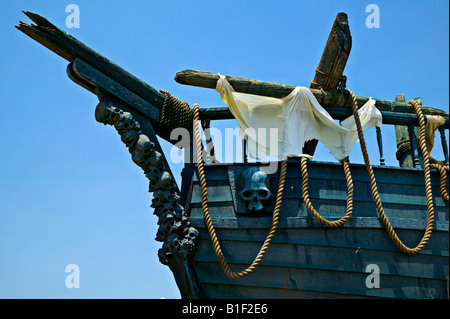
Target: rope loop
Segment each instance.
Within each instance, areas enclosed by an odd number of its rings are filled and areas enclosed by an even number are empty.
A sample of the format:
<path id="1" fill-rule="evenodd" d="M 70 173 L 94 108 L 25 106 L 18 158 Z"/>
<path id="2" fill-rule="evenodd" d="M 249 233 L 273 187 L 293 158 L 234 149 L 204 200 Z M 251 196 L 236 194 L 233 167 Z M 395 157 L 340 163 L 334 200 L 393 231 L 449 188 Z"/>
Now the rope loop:
<path id="1" fill-rule="evenodd" d="M 286 160 L 281 162 L 281 168 L 279 178 L 279 182 L 275 206 L 273 214 L 272 224 L 268 234 L 259 252 L 253 262 L 247 269 L 237 272 L 232 272 L 221 250 L 221 247 L 211 220 L 208 207 L 208 199 L 206 182 L 205 178 L 201 137 L 198 122 L 200 120 L 198 103 L 196 103 L 193 108 L 195 125 L 194 123 L 194 132 L 198 164 L 197 165 L 201 189 L 202 203 L 202 210 L 207 228 L 210 235 L 215 253 L 224 272 L 229 278 L 234 279 L 242 278 L 248 275 L 255 270 L 262 260 L 270 245 L 271 241 L 274 236 L 278 224 L 279 214 L 282 202 L 282 197 L 286 173 L 286 168 L 287 164 Z"/>
<path id="2" fill-rule="evenodd" d="M 425 120 L 419 105 L 416 101 L 410 100 L 407 104 L 411 104 L 414 108 L 418 117 L 420 130 L 419 139 L 419 146 L 423 154 L 425 186 L 428 214 L 427 222 L 424 234 L 418 245 L 413 248 L 408 247 L 400 240 L 388 219 L 385 213 L 380 199 L 374 174 L 369 158 L 361 125 L 358 113 L 358 107 L 356 102 L 356 98 L 352 91 L 348 90 L 349 93 L 352 99 L 352 108 L 357 128 L 360 145 L 363 155 L 371 186 L 371 190 L 378 213 L 383 224 L 387 230 L 389 235 L 393 241 L 402 252 L 409 255 L 414 255 L 420 253 L 429 241 L 433 229 L 434 219 L 434 210 L 432 192 L 430 170 L 429 157 L 425 140 Z"/>
<path id="3" fill-rule="evenodd" d="M 443 166 L 436 163 L 430 165 L 431 167 L 436 169 L 439 171 L 440 175 L 440 190 L 442 198 L 446 201 L 449 202 L 449 196 L 446 187 L 447 175 L 446 171 L 450 170 L 449 169 L 449 166 Z"/>
<path id="4" fill-rule="evenodd" d="M 327 227 L 335 228 L 343 226 L 347 222 L 348 222 L 352 214 L 353 210 L 353 194 L 354 190 L 352 178 L 351 176 L 348 157 L 340 161 L 343 163 L 345 176 L 346 176 L 347 188 L 347 198 L 346 211 L 345 215 L 341 218 L 334 221 L 330 221 L 324 218 L 316 211 L 311 203 L 309 196 L 308 189 L 307 157 L 302 157 L 301 160 L 302 187 L 302 194 L 305 205 L 312 216 L 323 225 Z"/>

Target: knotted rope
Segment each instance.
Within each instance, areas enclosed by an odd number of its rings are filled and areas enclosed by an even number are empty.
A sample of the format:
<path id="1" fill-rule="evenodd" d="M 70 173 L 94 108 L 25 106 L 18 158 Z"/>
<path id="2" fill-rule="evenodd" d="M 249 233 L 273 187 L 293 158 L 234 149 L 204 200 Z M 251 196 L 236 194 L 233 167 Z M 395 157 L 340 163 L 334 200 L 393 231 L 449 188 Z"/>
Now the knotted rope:
<path id="1" fill-rule="evenodd" d="M 199 180 L 201 188 L 202 202 L 202 210 L 207 228 L 210 235 L 215 253 L 224 272 L 229 278 L 234 279 L 242 278 L 248 275 L 255 270 L 262 260 L 268 248 L 275 233 L 278 222 L 280 208 L 282 201 L 282 197 L 286 173 L 286 160 L 281 162 L 281 168 L 279 178 L 279 183 L 273 215 L 272 224 L 267 237 L 255 259 L 247 269 L 237 272 L 232 272 L 223 254 L 210 217 L 208 206 L 208 199 L 206 182 L 203 164 L 202 144 L 198 122 L 200 118 L 199 113 L 199 107 L 196 103 L 193 108 L 195 125 L 194 123 L 194 131 L 196 146 L 197 159 L 198 163 L 197 165 L 199 176 Z"/>

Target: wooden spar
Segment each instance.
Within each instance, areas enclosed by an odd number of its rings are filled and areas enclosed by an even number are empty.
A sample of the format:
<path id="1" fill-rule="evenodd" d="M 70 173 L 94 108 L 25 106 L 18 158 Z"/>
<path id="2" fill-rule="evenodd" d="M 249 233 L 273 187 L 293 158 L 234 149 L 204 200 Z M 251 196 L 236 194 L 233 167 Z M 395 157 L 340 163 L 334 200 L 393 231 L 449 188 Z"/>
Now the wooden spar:
<path id="1" fill-rule="evenodd" d="M 347 14 L 339 12 L 333 24 L 319 64 L 317 68 L 320 72 L 316 72 L 314 79 L 310 84 L 310 88 L 317 89 L 322 86 L 325 89 L 330 89 L 337 88 L 340 82 L 339 77 L 343 76 L 343 72 L 351 50 L 352 44 L 352 40 L 348 22 Z M 324 77 L 323 73 L 329 75 Z"/>
<path id="2" fill-rule="evenodd" d="M 29 12 L 24 12 L 36 25 L 32 25 L 22 22 L 16 28 L 70 62 L 78 58 L 86 62 L 125 88 L 147 101 L 152 114 L 159 114 L 164 98 L 163 94 L 90 48 L 51 23 L 45 18 L 37 14 Z M 227 76 L 227 79 L 236 91 L 247 93 L 281 98 L 289 94 L 296 87 L 287 85 Z M 218 74 L 189 70 L 184 70 L 177 73 L 175 79 L 178 83 L 210 88 L 214 88 L 218 78 Z M 336 94 L 331 90 L 321 91 L 317 89 L 309 88 L 323 106 L 338 107 L 346 107 L 348 103 L 348 96 L 341 93 Z M 414 113 L 413 108 L 408 104 L 377 99 L 377 106 L 380 111 L 403 113 Z M 425 115 L 440 115 L 448 118 L 448 113 L 441 110 L 422 106 L 422 110 Z M 369 98 L 357 96 L 357 103 L 361 107 Z M 160 124 L 154 118 L 150 118 L 151 124 Z M 89 90 L 93 88 L 85 87 Z"/>
<path id="3" fill-rule="evenodd" d="M 73 62 L 77 57 L 91 65 L 111 79 L 144 99 L 152 105 L 153 113 L 159 113 L 163 103 L 164 95 L 149 85 L 98 53 L 54 25 L 45 18 L 37 14 L 29 12 L 24 12 L 36 25 L 20 22 L 20 25 L 15 27 L 33 39 L 70 62 Z"/>
<path id="4" fill-rule="evenodd" d="M 420 126 L 416 114 L 404 113 L 397 113 L 384 111 L 380 111 L 382 115 L 384 124 L 395 125 L 407 125 Z M 233 115 L 230 111 L 228 107 L 208 107 L 199 109 L 200 117 L 203 119 L 215 120 L 219 120 L 234 119 Z M 351 108 L 343 108 L 329 107 L 325 106 L 324 108 L 334 119 L 339 120 L 343 120 L 353 114 Z M 447 130 L 449 127 L 449 117 L 443 116 L 446 121 L 444 126 Z"/>
<path id="5" fill-rule="evenodd" d="M 345 85 L 345 77 L 343 77 L 343 72 L 351 50 L 352 41 L 347 14 L 339 12 L 334 21 L 319 64 L 316 69 L 315 76 L 309 87 L 313 89 L 318 89 L 321 87 L 326 90 L 335 89 L 339 86 Z M 318 140 L 314 139 L 306 142 L 303 149 L 303 153 L 314 155 Z"/>
<path id="6" fill-rule="evenodd" d="M 291 93 L 295 86 L 262 81 L 230 76 L 226 76 L 227 81 L 231 84 L 235 91 L 238 92 L 280 98 L 284 97 Z M 183 84 L 215 89 L 219 74 L 193 70 L 182 70 L 176 74 L 175 79 L 178 83 Z M 326 90 L 322 91 L 317 89 L 309 89 L 320 103 L 323 106 L 346 108 L 350 108 L 348 95 L 344 93 L 340 93 L 332 90 Z M 375 99 L 377 108 L 381 111 L 399 113 L 415 114 L 413 107 L 409 104 L 378 99 Z M 440 115 L 448 118 L 449 114 L 442 110 L 430 107 L 426 107 L 422 106 L 421 109 L 424 115 Z M 367 97 L 356 96 L 357 103 L 359 107 L 366 103 L 370 99 Z"/>

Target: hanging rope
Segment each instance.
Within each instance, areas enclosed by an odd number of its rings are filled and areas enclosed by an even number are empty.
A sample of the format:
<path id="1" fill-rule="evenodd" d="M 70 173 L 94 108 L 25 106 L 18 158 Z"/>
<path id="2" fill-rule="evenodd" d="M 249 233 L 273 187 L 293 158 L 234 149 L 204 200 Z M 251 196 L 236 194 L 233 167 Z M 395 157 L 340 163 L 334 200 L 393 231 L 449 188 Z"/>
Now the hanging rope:
<path id="1" fill-rule="evenodd" d="M 440 174 L 440 190 L 442 198 L 446 201 L 449 202 L 449 196 L 446 189 L 447 173 L 445 172 L 449 170 L 449 166 L 445 166 L 441 165 L 434 163 L 436 164 L 431 164 L 431 167 L 434 168 L 438 170 Z"/>
<path id="2" fill-rule="evenodd" d="M 407 102 L 413 106 L 418 116 L 420 132 L 419 137 L 419 145 L 422 151 L 424 164 L 425 187 L 428 213 L 427 223 L 424 235 L 419 243 L 416 247 L 412 248 L 407 247 L 398 237 L 396 233 L 385 214 L 378 192 L 377 186 L 371 163 L 370 162 L 358 113 L 358 107 L 356 102 L 356 98 L 352 91 L 348 90 L 349 93 L 352 99 L 352 108 L 358 133 L 360 144 L 369 178 L 371 186 L 372 193 L 377 210 L 383 224 L 387 230 L 391 238 L 401 251 L 409 255 L 418 254 L 425 247 L 429 240 L 432 232 L 434 220 L 434 209 L 433 204 L 430 171 L 429 157 L 425 141 L 425 120 L 419 105 L 416 101 L 412 100 Z"/>
<path id="3" fill-rule="evenodd" d="M 429 241 L 432 232 L 434 221 L 434 211 L 430 172 L 430 167 L 436 168 L 440 173 L 441 177 L 440 190 L 445 201 L 449 200 L 446 188 L 446 171 L 448 167 L 432 164 L 430 165 L 425 139 L 425 120 L 419 105 L 415 100 L 407 102 L 413 106 L 418 116 L 420 132 L 419 137 L 419 146 L 423 155 L 426 198 L 428 211 L 428 217 L 424 235 L 418 245 L 413 248 L 408 247 L 400 240 L 388 219 L 384 211 L 379 195 L 375 178 L 368 154 L 358 112 L 356 98 L 352 91 L 348 90 L 351 100 L 352 108 L 361 148 L 363 155 L 371 186 L 371 190 L 378 213 L 383 224 L 387 230 L 390 237 L 403 253 L 410 255 L 419 254 Z M 230 278 L 234 279 L 243 278 L 255 270 L 262 260 L 268 248 L 275 233 L 278 222 L 279 212 L 281 206 L 286 172 L 286 160 L 281 162 L 281 169 L 279 179 L 279 184 L 271 227 L 267 236 L 257 256 L 248 268 L 239 272 L 232 272 L 223 254 L 209 214 L 206 182 L 203 164 L 203 150 L 198 122 L 194 127 L 194 131 L 198 163 L 198 169 L 202 198 L 202 210 L 205 222 L 213 244 L 214 251 L 225 274 Z M 342 161 L 347 183 L 347 207 L 345 215 L 338 220 L 330 221 L 322 217 L 314 208 L 309 198 L 308 187 L 307 158 L 303 156 L 301 160 L 302 187 L 303 200 L 308 210 L 314 218 L 327 227 L 340 227 L 350 220 L 353 210 L 353 184 L 350 172 L 348 157 Z M 200 120 L 198 103 L 193 108 L 194 121 Z"/>
<path id="4" fill-rule="evenodd" d="M 286 173 L 286 160 L 281 162 L 281 168 L 279 178 L 279 182 L 275 206 L 273 214 L 272 224 L 267 237 L 262 246 L 258 254 L 250 266 L 246 269 L 239 272 L 232 272 L 223 254 L 210 217 L 208 206 L 207 188 L 204 170 L 203 166 L 202 145 L 199 126 L 197 121 L 200 120 L 198 104 L 195 104 L 193 109 L 194 113 L 194 120 L 196 124 L 194 124 L 194 131 L 196 146 L 198 164 L 197 165 L 201 189 L 202 201 L 202 210 L 207 228 L 210 235 L 215 253 L 223 270 L 228 277 L 234 279 L 243 278 L 255 270 L 263 258 L 268 248 L 275 233 L 278 222 L 279 213 L 282 201 L 282 197 Z"/>
<path id="5" fill-rule="evenodd" d="M 352 214 L 353 208 L 353 183 L 350 171 L 349 165 L 349 161 L 348 157 L 342 160 L 343 165 L 347 183 L 347 198 L 346 213 L 343 217 L 338 220 L 330 221 L 324 218 L 316 211 L 311 203 L 308 192 L 308 184 L 307 161 L 307 157 L 301 157 L 302 189 L 303 200 L 308 210 L 313 217 L 322 224 L 327 227 L 335 228 L 343 226 L 350 218 Z"/>

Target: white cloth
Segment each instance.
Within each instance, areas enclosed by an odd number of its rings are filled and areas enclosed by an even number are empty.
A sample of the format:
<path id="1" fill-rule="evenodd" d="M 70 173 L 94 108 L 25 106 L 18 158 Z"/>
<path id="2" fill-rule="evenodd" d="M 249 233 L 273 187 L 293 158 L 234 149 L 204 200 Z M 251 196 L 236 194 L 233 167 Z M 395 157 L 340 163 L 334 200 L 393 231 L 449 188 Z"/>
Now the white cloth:
<path id="1" fill-rule="evenodd" d="M 427 123 L 426 121 L 425 131 L 425 135 L 426 145 L 428 152 L 429 156 L 434 146 L 435 133 L 435 130 L 440 126 L 444 124 L 445 124 L 445 119 L 441 116 L 437 115 L 426 115 Z"/>
<path id="2" fill-rule="evenodd" d="M 319 103 L 312 93 L 306 87 L 297 87 L 287 96 L 281 99 L 236 92 L 223 75 L 220 75 L 215 89 L 220 93 L 222 99 L 229 107 L 241 128 L 240 136 L 247 139 L 250 157 L 261 160 L 269 156 L 283 159 L 293 156 L 310 156 L 301 152 L 305 142 L 314 139 L 321 141 L 329 150 L 332 155 L 338 160 L 342 160 L 350 154 L 353 145 L 358 139 L 356 125 L 353 116 L 346 119 L 339 125 Z M 371 98 L 358 110 L 362 127 L 364 131 L 373 126 L 382 126 L 382 116 L 380 112 L 375 106 L 375 101 Z"/>

